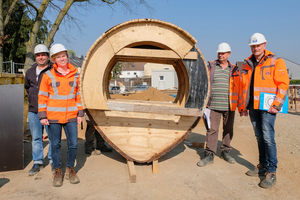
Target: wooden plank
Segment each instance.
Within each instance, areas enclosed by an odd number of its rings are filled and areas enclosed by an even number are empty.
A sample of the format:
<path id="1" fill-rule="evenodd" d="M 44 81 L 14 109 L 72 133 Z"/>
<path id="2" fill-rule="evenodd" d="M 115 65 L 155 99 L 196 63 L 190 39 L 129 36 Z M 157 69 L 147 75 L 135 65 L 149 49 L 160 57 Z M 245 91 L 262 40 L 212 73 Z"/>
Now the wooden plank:
<path id="1" fill-rule="evenodd" d="M 292 88 L 296 89 L 300 89 L 300 86 L 292 86 Z"/>
<path id="2" fill-rule="evenodd" d="M 190 52 L 182 59 L 196 60 L 197 60 L 198 56 L 197 52 Z"/>
<path id="3" fill-rule="evenodd" d="M 158 160 L 154 160 L 152 163 L 153 174 L 158 174 Z"/>
<path id="4" fill-rule="evenodd" d="M 296 101 L 300 101 L 300 98 L 290 98 L 291 100 Z"/>
<path id="5" fill-rule="evenodd" d="M 170 50 L 165 50 L 149 49 L 131 48 L 124 48 L 115 55 L 120 56 L 126 56 L 137 57 L 152 58 L 174 59 L 181 59 L 174 51 Z"/>
<path id="6" fill-rule="evenodd" d="M 143 163 L 144 162 L 151 162 L 158 159 L 162 155 L 166 153 L 175 146 L 182 141 L 189 132 L 188 130 L 198 117 L 178 116 L 153 113 L 128 112 L 116 111 L 110 111 L 88 110 L 90 113 L 92 118 L 99 129 L 98 131 L 102 131 L 104 139 L 118 152 L 128 160 L 132 160 Z"/>
<path id="7" fill-rule="evenodd" d="M 107 104 L 109 110 L 116 111 L 138 112 L 153 113 L 157 113 L 174 115 L 187 116 L 198 116 L 199 112 L 199 109 L 189 108 L 183 108 L 179 107 L 175 104 L 170 104 L 169 106 L 165 106 L 166 104 L 161 105 L 144 103 L 146 104 L 140 103 L 139 104 L 135 103 L 122 102 L 114 101 L 108 101 Z"/>
<path id="8" fill-rule="evenodd" d="M 171 23 L 167 23 L 158 20 L 154 21 L 152 19 L 149 26 L 149 20 L 140 20 L 138 21 L 131 21 L 130 23 L 126 23 L 120 24 L 106 32 L 106 34 L 109 40 L 111 45 L 116 52 L 118 52 L 125 47 L 131 46 L 133 44 L 143 45 L 152 44 L 161 44 L 166 48 L 174 50 L 181 58 L 185 56 L 195 44 L 196 40 L 192 37 L 184 30 Z"/>
<path id="9" fill-rule="evenodd" d="M 129 173 L 129 178 L 131 183 L 136 183 L 136 172 L 134 164 L 134 162 L 132 161 L 127 160 L 128 171 Z"/>

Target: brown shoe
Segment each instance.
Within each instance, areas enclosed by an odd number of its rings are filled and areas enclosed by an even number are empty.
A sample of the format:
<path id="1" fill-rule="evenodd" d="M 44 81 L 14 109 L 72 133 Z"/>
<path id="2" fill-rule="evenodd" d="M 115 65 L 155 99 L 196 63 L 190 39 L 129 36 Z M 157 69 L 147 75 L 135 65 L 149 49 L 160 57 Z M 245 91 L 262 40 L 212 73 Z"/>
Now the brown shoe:
<path id="1" fill-rule="evenodd" d="M 76 184 L 80 182 L 80 181 L 75 171 L 74 172 L 74 167 L 67 167 L 66 170 L 65 179 L 69 180 L 71 184 Z"/>
<path id="2" fill-rule="evenodd" d="M 267 171 L 265 167 L 264 167 L 260 164 L 258 164 L 255 168 L 255 169 L 247 171 L 246 174 L 246 175 L 251 176 L 263 176 L 265 175 Z"/>
<path id="3" fill-rule="evenodd" d="M 53 186 L 55 187 L 59 187 L 63 185 L 63 179 L 62 170 L 61 168 L 57 168 L 54 170 L 53 179 Z"/>
<path id="4" fill-rule="evenodd" d="M 263 179 L 259 185 L 260 187 L 268 189 L 273 187 L 276 183 L 276 173 L 274 173 L 266 172 L 266 178 L 264 180 Z"/>

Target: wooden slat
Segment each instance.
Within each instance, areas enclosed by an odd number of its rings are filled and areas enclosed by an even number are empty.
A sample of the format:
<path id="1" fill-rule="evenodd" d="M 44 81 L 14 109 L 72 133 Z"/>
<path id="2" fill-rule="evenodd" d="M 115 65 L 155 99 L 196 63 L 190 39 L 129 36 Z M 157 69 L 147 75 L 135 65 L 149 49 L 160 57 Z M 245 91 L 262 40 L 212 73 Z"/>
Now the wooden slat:
<path id="1" fill-rule="evenodd" d="M 295 89 L 300 89 L 300 86 L 289 86 Z"/>
<path id="2" fill-rule="evenodd" d="M 137 57 L 152 58 L 174 59 L 180 59 L 180 58 L 174 51 L 170 50 L 164 50 L 148 49 L 130 48 L 123 48 L 123 49 L 119 51 L 116 55 L 119 56 L 124 56 Z"/>
<path id="3" fill-rule="evenodd" d="M 154 160 L 152 164 L 153 166 L 153 174 L 158 174 L 158 160 Z"/>
<path id="4" fill-rule="evenodd" d="M 183 108 L 179 107 L 175 104 L 166 104 L 166 103 L 161 105 L 157 104 L 142 103 L 136 104 L 138 103 L 133 103 L 114 101 L 109 101 L 106 103 L 109 109 L 109 110 L 116 111 L 138 112 L 151 113 L 170 114 L 170 115 L 191 116 L 198 116 L 199 112 L 199 109 L 189 108 Z"/>
<path id="5" fill-rule="evenodd" d="M 289 98 L 293 101 L 300 101 L 300 98 Z"/>
<path id="6" fill-rule="evenodd" d="M 134 164 L 134 162 L 132 161 L 127 160 L 128 171 L 129 173 L 129 178 L 131 183 L 136 183 L 136 172 Z"/>
<path id="7" fill-rule="evenodd" d="M 196 60 L 197 60 L 198 56 L 197 52 L 190 52 L 182 59 Z"/>

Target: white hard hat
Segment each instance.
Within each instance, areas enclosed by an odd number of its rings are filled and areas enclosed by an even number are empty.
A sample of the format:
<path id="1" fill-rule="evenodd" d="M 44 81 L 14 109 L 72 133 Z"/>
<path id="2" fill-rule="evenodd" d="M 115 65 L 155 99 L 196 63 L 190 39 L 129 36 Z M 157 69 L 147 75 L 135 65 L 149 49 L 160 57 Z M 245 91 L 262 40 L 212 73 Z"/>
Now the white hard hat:
<path id="1" fill-rule="evenodd" d="M 252 45 L 256 45 L 261 44 L 267 42 L 267 41 L 264 36 L 263 34 L 259 33 L 255 33 L 250 37 L 249 42 L 250 47 Z"/>
<path id="2" fill-rule="evenodd" d="M 222 44 L 219 44 L 217 51 L 217 53 L 231 52 L 231 46 L 230 48 L 229 44 L 225 43 L 220 43 Z"/>
<path id="3" fill-rule="evenodd" d="M 48 53 L 49 55 L 49 50 L 48 49 L 45 45 L 41 44 L 37 45 L 34 49 L 34 54 L 41 53 Z"/>
<path id="4" fill-rule="evenodd" d="M 58 43 L 59 44 L 54 44 L 50 49 L 50 57 L 51 57 L 56 54 L 60 52 L 67 51 L 67 50 L 63 45 Z"/>

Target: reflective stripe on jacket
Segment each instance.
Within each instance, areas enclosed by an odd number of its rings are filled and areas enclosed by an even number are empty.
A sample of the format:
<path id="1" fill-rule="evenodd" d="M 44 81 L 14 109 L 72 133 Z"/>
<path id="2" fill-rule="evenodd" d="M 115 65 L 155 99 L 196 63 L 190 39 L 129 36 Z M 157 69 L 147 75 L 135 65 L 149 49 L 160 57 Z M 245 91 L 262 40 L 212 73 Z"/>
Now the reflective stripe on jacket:
<path id="1" fill-rule="evenodd" d="M 239 95 L 238 94 L 239 90 L 240 78 L 240 74 L 239 70 L 237 66 L 228 61 L 229 67 L 230 67 L 230 71 L 229 78 L 230 76 L 229 91 L 229 97 L 230 109 L 231 111 L 235 111 L 237 107 L 238 103 L 238 99 Z M 218 63 L 218 62 L 219 61 L 215 60 L 211 62 L 207 62 L 210 64 L 208 66 L 210 78 L 210 82 L 209 97 L 207 106 L 209 107 L 211 103 L 211 98 L 212 88 L 215 70 Z"/>
<path id="2" fill-rule="evenodd" d="M 38 97 L 38 115 L 39 119 L 48 119 L 49 123 L 59 123 L 76 122 L 78 117 L 83 117 L 83 110 L 80 98 L 79 91 L 79 74 L 77 69 L 72 65 L 68 63 L 68 67 L 71 72 L 65 76 L 64 76 L 57 71 L 57 64 L 53 64 L 53 68 L 45 73 L 41 82 Z"/>
<path id="3" fill-rule="evenodd" d="M 271 106 L 276 105 L 280 110 L 286 98 L 289 85 L 289 79 L 287 70 L 284 61 L 280 58 L 274 58 L 274 54 L 266 49 L 265 51 L 265 55 L 256 67 L 254 73 L 253 96 L 253 103 L 254 109 L 259 109 L 259 104 L 260 92 L 272 93 L 276 95 L 275 99 Z M 241 84 L 239 102 L 239 110 L 246 110 L 250 100 L 250 93 L 251 79 L 254 66 L 251 60 L 252 55 L 246 59 L 242 67 L 241 74 Z"/>

